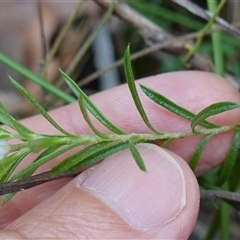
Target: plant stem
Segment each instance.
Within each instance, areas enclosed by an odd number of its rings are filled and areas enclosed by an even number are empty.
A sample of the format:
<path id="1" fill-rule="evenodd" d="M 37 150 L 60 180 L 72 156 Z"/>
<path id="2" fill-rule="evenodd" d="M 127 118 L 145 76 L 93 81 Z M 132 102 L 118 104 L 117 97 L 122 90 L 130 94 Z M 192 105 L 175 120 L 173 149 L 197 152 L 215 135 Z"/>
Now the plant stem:
<path id="1" fill-rule="evenodd" d="M 220 227 L 221 239 L 230 239 L 230 234 L 229 230 L 230 228 L 230 208 L 229 204 L 222 200 L 221 199 L 220 206 L 220 210 L 219 208 L 220 214 Z M 222 187 L 226 190 L 228 190 L 228 186 L 227 183 Z"/>
<path id="2" fill-rule="evenodd" d="M 12 182 L 1 183 L 0 186 L 0 195 L 3 195 L 20 191 L 28 189 L 47 182 L 59 179 L 66 178 L 71 178 L 77 176 L 80 172 L 81 171 L 77 172 L 68 172 L 57 174 L 53 174 L 50 172 L 46 172 L 42 173 L 29 177 L 28 178 Z"/>
<path id="3" fill-rule="evenodd" d="M 224 69 L 223 56 L 222 45 L 221 34 L 220 32 L 216 32 L 211 34 L 213 51 L 214 63 L 215 67 L 215 71 L 218 75 L 223 76 L 224 76 Z M 207 2 L 209 10 L 212 12 L 215 12 L 217 8 L 217 1 L 208 0 Z M 227 1 L 221 1 L 224 3 Z"/>
<path id="4" fill-rule="evenodd" d="M 199 37 L 198 35 L 197 40 L 194 46 L 190 46 L 188 47 L 189 49 L 188 53 L 186 55 L 183 60 L 185 64 L 189 59 L 190 59 L 197 50 L 201 44 L 203 39 L 213 24 L 216 18 L 219 14 L 221 10 L 226 2 L 226 0 L 221 0 L 221 1 L 217 8 L 212 17 L 208 22 L 204 28 L 199 32 Z M 210 1 L 214 2 L 215 1 L 209 0 Z"/>

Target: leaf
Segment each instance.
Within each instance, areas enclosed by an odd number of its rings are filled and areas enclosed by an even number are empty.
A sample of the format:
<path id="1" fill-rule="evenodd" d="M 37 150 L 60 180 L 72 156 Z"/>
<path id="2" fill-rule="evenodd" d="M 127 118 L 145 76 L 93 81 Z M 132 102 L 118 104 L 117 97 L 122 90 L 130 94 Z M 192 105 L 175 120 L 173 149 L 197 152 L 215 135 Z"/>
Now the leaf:
<path id="1" fill-rule="evenodd" d="M 191 168 L 193 172 L 197 166 L 200 159 L 202 153 L 205 147 L 213 135 L 208 135 L 204 137 L 197 147 L 189 163 L 190 168 Z"/>
<path id="2" fill-rule="evenodd" d="M 81 161 L 71 168 L 70 167 L 69 171 L 76 171 L 85 167 L 88 167 L 115 153 L 127 148 L 129 146 L 128 142 L 115 142 L 107 144 L 105 147 L 100 148 L 98 151 L 97 151 L 90 155 L 84 159 L 81 159 Z"/>
<path id="3" fill-rule="evenodd" d="M 58 164 L 51 169 L 52 173 L 60 173 L 68 171 L 71 168 L 82 161 L 83 160 L 94 154 L 98 152 L 102 149 L 109 145 L 109 142 L 107 141 L 103 141 L 105 142 L 100 142 L 87 147 L 72 155 L 68 157 Z"/>
<path id="4" fill-rule="evenodd" d="M 11 82 L 19 92 L 21 92 L 36 108 L 52 125 L 53 126 L 58 130 L 64 134 L 68 136 L 72 136 L 72 134 L 71 134 L 66 131 L 55 122 L 52 118 L 38 102 L 27 90 L 16 81 L 13 78 L 9 77 Z"/>
<path id="5" fill-rule="evenodd" d="M 11 175 L 18 165 L 23 159 L 25 157 L 30 153 L 30 150 L 26 148 L 23 149 L 1 160 L 0 165 L 1 172 L 0 173 L 0 182 L 7 182 Z"/>
<path id="6" fill-rule="evenodd" d="M 237 154 L 240 140 L 240 132 L 237 132 L 235 135 L 230 148 L 228 152 L 227 156 L 225 160 L 220 167 L 218 174 L 218 176 L 216 184 L 220 186 L 221 185 L 225 182 L 230 175 L 232 168 L 236 159 Z"/>
<path id="7" fill-rule="evenodd" d="M 102 138 L 109 138 L 108 135 L 109 134 L 104 134 L 98 131 L 93 124 L 90 119 L 88 115 L 87 109 L 86 109 L 83 97 L 82 95 L 79 95 L 78 101 L 80 108 L 80 109 L 85 120 L 94 133 L 98 136 Z"/>
<path id="8" fill-rule="evenodd" d="M 8 66 L 12 69 L 19 73 L 27 79 L 28 79 L 33 82 L 34 82 L 40 86 L 48 92 L 51 93 L 61 99 L 65 102 L 70 103 L 74 101 L 74 98 L 63 91 L 57 87 L 51 84 L 45 79 L 36 74 L 29 70 L 25 67 L 12 59 L 0 51 L 0 62 L 1 62 Z"/>
<path id="9" fill-rule="evenodd" d="M 131 140 L 134 140 L 130 138 L 128 142 L 129 146 L 129 148 L 134 159 L 138 166 L 141 170 L 146 172 L 147 170 L 143 160 L 138 150 L 135 146 L 133 141 Z"/>
<path id="10" fill-rule="evenodd" d="M 228 111 L 233 109 L 238 108 L 240 107 L 240 104 L 239 103 L 231 102 L 219 102 L 214 104 L 213 104 L 207 107 L 201 111 L 192 119 L 191 126 L 193 132 L 194 132 L 194 128 L 199 124 L 200 126 L 202 122 L 207 118 L 211 116 L 216 115 L 223 112 Z"/>
<path id="11" fill-rule="evenodd" d="M 1 103 L 0 104 L 0 122 L 8 126 L 17 131 L 20 135 L 26 137 L 30 137 L 28 136 L 35 133 L 29 129 L 16 120 L 15 118 L 10 115 Z"/>
<path id="12" fill-rule="evenodd" d="M 38 168 L 39 167 L 49 161 L 58 156 L 75 147 L 79 145 L 80 144 L 75 142 L 73 144 L 61 147 L 57 151 L 55 147 L 50 148 L 46 150 L 33 162 L 22 169 L 14 175 L 13 176 L 11 179 L 11 181 L 28 177 L 32 175 Z"/>
<path id="13" fill-rule="evenodd" d="M 7 140 L 15 138 L 14 134 L 9 132 L 6 130 L 0 127 L 0 141 L 2 139 Z"/>
<path id="14" fill-rule="evenodd" d="M 168 138 L 170 139 L 165 140 L 161 146 L 163 148 L 164 148 L 168 149 L 170 144 L 173 139 L 174 138 Z"/>
<path id="15" fill-rule="evenodd" d="M 13 180 L 25 178 L 32 176 L 32 174 L 36 171 L 39 166 L 38 165 L 34 165 L 30 164 L 31 165 L 28 165 L 24 168 L 11 177 L 10 181 L 15 181 Z M 53 153 L 54 152 L 56 152 L 59 147 L 58 145 L 57 147 L 53 146 L 55 147 L 50 147 L 41 153 L 34 161 L 34 162 L 38 162 L 36 161 L 40 160 L 46 156 Z"/>
<path id="16" fill-rule="evenodd" d="M 127 134 L 112 123 L 112 122 L 105 117 L 97 107 L 91 100 L 81 89 L 69 76 L 62 71 L 60 69 L 60 72 L 65 81 L 76 96 L 77 96 L 78 99 L 80 95 L 82 95 L 85 103 L 86 107 L 96 119 L 97 119 L 108 129 L 113 132 L 117 134 Z"/>
<path id="17" fill-rule="evenodd" d="M 124 55 L 124 69 L 128 85 L 130 91 L 136 107 L 144 122 L 148 127 L 148 128 L 154 132 L 159 134 L 160 132 L 155 129 L 151 124 L 145 112 L 140 99 L 136 88 L 135 81 L 131 65 L 130 54 L 130 46 L 128 45 Z"/>
<path id="18" fill-rule="evenodd" d="M 6 204 L 7 202 L 13 198 L 16 194 L 16 192 L 13 193 L 5 194 L 2 200 L 2 205 Z"/>
<path id="19" fill-rule="evenodd" d="M 147 96 L 156 103 L 160 105 L 173 113 L 181 117 L 191 121 L 194 119 L 195 115 L 195 114 L 184 108 L 178 105 L 170 100 L 159 93 L 141 84 L 140 85 L 140 86 L 142 90 L 146 95 Z M 214 128 L 219 127 L 219 126 L 212 123 L 204 120 L 205 121 L 202 121 L 200 125 L 209 128 Z"/>

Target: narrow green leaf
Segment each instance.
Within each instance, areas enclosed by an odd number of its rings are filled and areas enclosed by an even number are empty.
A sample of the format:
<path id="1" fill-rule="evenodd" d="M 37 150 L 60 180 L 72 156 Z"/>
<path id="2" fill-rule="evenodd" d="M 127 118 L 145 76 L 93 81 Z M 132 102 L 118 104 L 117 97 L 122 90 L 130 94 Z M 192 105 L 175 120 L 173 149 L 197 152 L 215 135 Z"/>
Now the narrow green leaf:
<path id="1" fill-rule="evenodd" d="M 61 75 L 69 87 L 75 95 L 76 97 L 76 101 L 81 93 L 84 97 L 88 97 L 87 96 L 77 84 L 74 80 L 70 78 L 67 74 L 60 69 L 59 70 Z"/>
<path id="2" fill-rule="evenodd" d="M 6 140 L 10 139 L 15 138 L 13 134 L 6 130 L 1 127 L 0 128 L 0 139 L 5 139 Z"/>
<path id="3" fill-rule="evenodd" d="M 20 135 L 25 137 L 29 137 L 29 134 L 34 134 L 34 132 L 29 129 L 16 120 L 15 118 L 10 115 L 1 103 L 0 104 L 0 122 L 8 126 L 17 131 Z"/>
<path id="4" fill-rule="evenodd" d="M 71 168 L 70 167 L 69 171 L 76 171 L 85 167 L 88 167 L 96 163 L 113 154 L 127 148 L 129 146 L 128 142 L 115 142 L 107 144 L 105 147 L 100 148 L 100 149 L 84 159 L 81 159 L 81 161 Z"/>
<path id="5" fill-rule="evenodd" d="M 202 153 L 205 147 L 213 135 L 208 135 L 204 137 L 199 144 L 196 149 L 189 163 L 190 168 L 191 168 L 193 172 L 197 166 L 200 159 Z"/>
<path id="6" fill-rule="evenodd" d="M 51 171 L 54 173 L 60 173 L 68 171 L 71 168 L 77 164 L 90 156 L 91 156 L 98 152 L 105 147 L 109 145 L 109 142 L 107 141 L 103 141 L 105 142 L 100 142 L 87 147 L 72 155 L 68 157 L 55 166 L 53 167 Z"/>
<path id="7" fill-rule="evenodd" d="M 39 166 L 34 165 L 30 164 L 31 165 L 28 165 L 24 168 L 11 177 L 10 181 L 13 181 L 17 179 L 21 179 L 26 178 L 32 176 L 32 174 L 36 171 Z M 39 159 L 41 162 L 41 159 L 54 152 L 56 152 L 59 147 L 59 146 L 55 147 L 51 147 L 42 152 L 34 161 L 35 162 L 37 162 Z"/>
<path id="8" fill-rule="evenodd" d="M 106 116 L 104 116 L 94 103 L 91 100 L 81 89 L 69 76 L 62 71 L 60 69 L 60 72 L 65 81 L 76 96 L 78 99 L 81 94 L 83 98 L 86 106 L 86 107 L 96 119 L 97 119 L 108 129 L 113 132 L 117 134 L 126 134 L 126 133 L 113 124 L 110 120 L 108 120 Z"/>
<path id="9" fill-rule="evenodd" d="M 168 138 L 170 139 L 165 140 L 161 146 L 162 147 L 168 149 L 170 144 L 173 139 L 172 138 Z"/>
<path id="10" fill-rule="evenodd" d="M 237 132 L 235 135 L 230 148 L 228 152 L 227 156 L 225 160 L 222 164 L 219 170 L 218 175 L 217 181 L 217 185 L 221 185 L 226 181 L 230 174 L 233 166 L 236 159 L 237 153 L 238 153 L 238 149 L 240 141 L 240 132 Z"/>
<path id="11" fill-rule="evenodd" d="M 12 176 L 11 181 L 18 179 L 20 180 L 20 179 L 28 177 L 32 175 L 38 168 L 39 167 L 47 162 L 73 148 L 79 145 L 78 143 L 73 143 L 73 144 L 66 146 L 60 147 L 57 151 L 55 147 L 50 148 L 46 150 L 39 156 L 35 159 L 35 161 L 28 165 Z"/>
<path id="12" fill-rule="evenodd" d="M 145 86 L 140 84 L 140 86 L 143 92 L 152 100 L 163 107 L 167 109 L 173 113 L 181 117 L 191 121 L 194 119 L 195 115 L 195 114 L 184 108 L 178 105 L 170 100 L 159 93 Z M 209 128 L 214 128 L 219 127 L 219 126 L 204 120 L 205 121 L 202 121 L 200 125 Z"/>
<path id="13" fill-rule="evenodd" d="M 102 138 L 108 138 L 108 134 L 104 134 L 97 130 L 90 119 L 88 115 L 87 108 L 86 110 L 85 102 L 83 98 L 83 95 L 79 95 L 78 101 L 80 109 L 85 120 L 94 133 L 98 136 Z"/>
<path id="14" fill-rule="evenodd" d="M 38 102 L 27 90 L 16 81 L 13 78 L 9 77 L 11 82 L 19 92 L 21 92 L 36 108 L 52 125 L 53 126 L 58 130 L 64 134 L 70 136 L 72 136 L 72 134 L 71 134 L 66 131 L 53 120 L 52 118 Z"/>
<path id="15" fill-rule="evenodd" d="M 128 45 L 124 55 L 124 67 L 125 75 L 127 80 L 128 86 L 130 91 L 136 107 L 144 122 L 148 127 L 151 130 L 159 134 L 160 132 L 155 129 L 151 124 L 147 116 L 143 107 L 139 96 L 137 90 L 136 86 L 135 81 L 134 75 L 132 69 L 130 57 L 130 46 Z"/>
<path id="16" fill-rule="evenodd" d="M 6 204 L 7 202 L 13 198 L 16 194 L 16 192 L 13 193 L 5 194 L 2 200 L 2 205 Z"/>
<path id="17" fill-rule="evenodd" d="M 213 104 L 207 107 L 198 113 L 192 120 L 191 125 L 192 131 L 194 131 L 194 128 L 199 124 L 200 126 L 202 122 L 207 118 L 211 116 L 216 115 L 223 112 L 228 111 L 233 109 L 238 108 L 240 107 L 240 104 L 239 103 L 231 102 L 219 102 L 214 104 Z"/>
<path id="18" fill-rule="evenodd" d="M 55 153 L 55 155 L 59 148 L 60 150 L 61 146 L 57 145 L 57 146 L 53 146 L 46 149 L 39 155 L 37 157 L 33 162 L 36 162 L 40 160 L 41 162 L 41 159 L 46 157 L 47 156 L 52 155 L 50 154 Z M 64 146 L 64 148 L 67 148 L 67 146 Z"/>
<path id="19" fill-rule="evenodd" d="M 146 168 L 145 164 L 138 150 L 135 146 L 132 140 L 131 141 L 131 137 L 128 142 L 129 144 L 129 148 L 134 159 L 136 163 L 141 170 L 146 172 L 147 171 Z"/>
<path id="20" fill-rule="evenodd" d="M 13 154 L 5 158 L 0 161 L 0 170 L 1 168 L 0 175 L 0 182 L 7 182 L 13 172 L 19 164 L 30 152 L 30 150 L 26 148 L 21 150 L 20 151 Z"/>
<path id="21" fill-rule="evenodd" d="M 40 86 L 48 92 L 56 96 L 60 99 L 61 99 L 65 102 L 70 103 L 74 101 L 74 98 L 63 91 L 57 87 L 51 84 L 45 79 L 39 76 L 28 69 L 22 65 L 12 59 L 0 51 L 0 62 L 1 62 L 8 66 L 12 69 L 19 73 L 26 78 Z"/>

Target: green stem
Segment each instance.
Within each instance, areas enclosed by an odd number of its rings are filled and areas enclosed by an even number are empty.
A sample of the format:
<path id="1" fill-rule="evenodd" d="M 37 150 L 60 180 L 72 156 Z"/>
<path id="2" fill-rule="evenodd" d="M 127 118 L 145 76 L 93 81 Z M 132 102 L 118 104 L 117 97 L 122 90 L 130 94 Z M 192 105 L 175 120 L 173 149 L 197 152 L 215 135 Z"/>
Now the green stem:
<path id="1" fill-rule="evenodd" d="M 29 140 L 25 139 L 24 143 L 13 145 L 11 145 L 11 150 L 14 151 L 26 146 L 29 146 L 32 150 L 37 152 L 47 147 L 57 145 L 66 145 L 76 143 L 80 145 L 89 144 L 93 144 L 104 141 L 115 142 L 127 142 L 134 137 L 137 137 L 139 140 L 139 142 L 159 142 L 164 141 L 168 139 L 174 140 L 181 139 L 187 137 L 199 135 L 207 135 L 211 134 L 213 135 L 233 130 L 235 126 L 223 126 L 218 128 L 208 129 L 199 130 L 197 134 L 191 131 L 187 132 L 172 133 L 150 134 L 139 134 L 131 133 L 122 135 L 114 134 L 109 134 L 107 139 L 100 136 L 94 135 L 76 135 L 70 136 L 37 134 L 35 138 Z"/>
<path id="2" fill-rule="evenodd" d="M 214 237 L 217 231 L 219 226 L 220 213 L 218 210 L 215 214 L 215 215 L 209 227 L 208 226 L 208 230 L 206 236 L 205 235 L 204 240 L 210 240 L 214 239 Z"/>
<path id="3" fill-rule="evenodd" d="M 88 143 L 92 144 L 104 141 L 115 142 L 113 141 L 122 142 L 128 142 L 130 138 L 136 137 L 137 136 L 139 140 L 139 142 L 153 142 L 164 141 L 168 139 L 174 140 L 181 139 L 187 137 L 199 135 L 207 135 L 211 134 L 213 135 L 234 130 L 234 126 L 222 126 L 222 127 L 210 129 L 204 129 L 200 130 L 196 133 L 192 132 L 193 131 L 185 132 L 172 133 L 150 134 L 139 134 L 131 133 L 122 135 L 114 134 L 107 134 L 108 138 L 103 138 L 99 136 L 93 135 L 82 135 L 70 137 L 64 137 L 61 135 L 58 136 L 66 140 L 63 140 L 72 143 L 76 141 L 79 141 L 79 143 L 84 144 Z M 48 135 L 42 135 L 42 141 L 44 141 L 44 137 L 48 137 L 51 138 L 54 136 Z M 57 139 L 57 135 L 53 138 Z M 39 135 L 40 137 L 41 139 L 41 135 Z"/>
<path id="4" fill-rule="evenodd" d="M 215 71 L 218 75 L 223 76 L 224 76 L 224 65 L 223 56 L 222 45 L 221 34 L 220 32 L 216 32 L 211 34 L 212 43 L 213 51 L 214 63 L 215 67 Z M 208 8 L 211 12 L 215 12 L 217 8 L 217 1 L 208 0 L 207 3 L 208 4 Z M 222 1 L 222 5 L 223 4 L 227 1 Z"/>
<path id="5" fill-rule="evenodd" d="M 217 8 L 215 12 L 204 28 L 199 32 L 199 37 L 198 35 L 197 40 L 194 46 L 188 46 L 189 50 L 187 54 L 186 55 L 183 60 L 185 64 L 188 61 L 197 50 L 201 44 L 203 39 L 209 30 L 212 26 L 216 18 L 219 14 L 221 10 L 226 2 L 226 0 L 221 0 L 221 1 Z M 214 2 L 216 1 L 208 0 Z"/>

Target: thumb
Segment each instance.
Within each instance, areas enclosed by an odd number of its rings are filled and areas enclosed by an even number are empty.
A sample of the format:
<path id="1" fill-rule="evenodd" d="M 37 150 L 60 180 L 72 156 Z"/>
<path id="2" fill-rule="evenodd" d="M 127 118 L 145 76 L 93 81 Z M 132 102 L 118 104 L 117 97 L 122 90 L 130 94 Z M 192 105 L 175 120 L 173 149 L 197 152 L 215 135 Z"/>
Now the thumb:
<path id="1" fill-rule="evenodd" d="M 133 159 L 128 149 L 109 157 L 97 165 L 85 171 L 58 191 L 45 201 L 38 205 L 8 226 L 0 235 L 0 239 L 15 239 L 24 238 L 33 239 L 40 236 L 45 239 L 49 238 L 66 239 L 122 239 L 187 239 L 191 233 L 195 223 L 198 213 L 199 199 L 199 191 L 196 179 L 186 163 L 177 155 L 152 144 L 139 144 L 137 147 L 146 164 L 147 172 L 140 171 Z"/>

